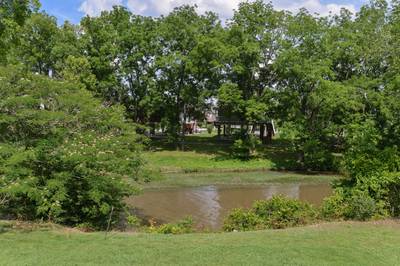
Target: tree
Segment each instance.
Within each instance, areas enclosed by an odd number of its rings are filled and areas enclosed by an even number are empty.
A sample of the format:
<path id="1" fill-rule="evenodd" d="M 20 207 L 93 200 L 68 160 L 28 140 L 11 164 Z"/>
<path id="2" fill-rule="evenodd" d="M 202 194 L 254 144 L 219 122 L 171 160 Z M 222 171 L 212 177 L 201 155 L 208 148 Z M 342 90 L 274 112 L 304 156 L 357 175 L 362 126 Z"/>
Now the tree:
<path id="1" fill-rule="evenodd" d="M 2 0 L 0 3 L 0 63 L 6 63 L 7 59 L 7 54 L 10 46 L 15 44 L 16 39 L 14 35 L 18 28 L 22 26 L 31 13 L 38 10 L 40 6 L 39 0 Z"/>
<path id="2" fill-rule="evenodd" d="M 211 96 L 216 83 L 220 65 L 219 62 L 214 60 L 209 61 L 205 60 L 218 53 L 220 42 L 212 40 L 212 36 L 219 33 L 220 25 L 218 19 L 214 14 L 210 13 L 203 15 L 198 15 L 194 7 L 188 6 L 177 8 L 166 17 L 162 17 L 158 30 L 160 48 L 156 58 L 157 77 L 156 75 L 158 98 L 163 99 L 162 104 L 165 114 L 164 118 L 168 124 L 168 132 L 175 140 L 180 132 L 184 135 L 183 123 L 187 120 L 193 118 L 198 118 L 199 111 L 205 110 L 207 98 Z M 211 45 L 206 48 L 207 44 Z"/>
<path id="3" fill-rule="evenodd" d="M 18 60 L 22 62 L 26 68 L 33 72 L 36 72 L 40 74 L 48 75 L 55 71 L 55 61 L 52 55 L 58 32 L 56 18 L 43 13 L 33 13 L 22 28 L 19 36 L 20 44 L 15 47 L 15 54 Z"/>
<path id="4" fill-rule="evenodd" d="M 275 11 L 271 4 L 266 4 L 262 1 L 255 1 L 251 3 L 241 3 L 232 20 L 229 24 L 224 41 L 227 45 L 222 59 L 225 64 L 226 82 L 235 84 L 240 91 L 241 104 L 236 106 L 235 115 L 236 119 L 251 122 L 269 119 L 274 104 L 272 101 L 272 89 L 275 85 L 277 81 L 274 67 L 274 63 L 281 51 L 282 47 L 282 38 L 286 29 L 285 25 L 286 21 L 286 13 Z M 221 116 L 229 115 L 224 107 L 220 106 Z M 227 88 L 232 86 L 222 86 L 219 93 L 223 95 Z"/>
<path id="5" fill-rule="evenodd" d="M 0 68 L 0 197 L 5 203 L 0 206 L 0 211 L 17 218 L 33 220 L 40 219 L 70 225 L 75 225 L 84 223 L 97 228 L 105 228 L 111 213 L 113 222 L 118 220 L 120 212 L 124 210 L 124 198 L 135 192 L 133 183 L 138 180 L 142 163 L 140 152 L 143 138 L 135 133 L 135 127 L 124 118 L 124 110 L 121 106 L 105 107 L 86 90 L 77 84 L 63 81 L 55 81 L 38 75 L 22 74 L 17 68 Z"/>

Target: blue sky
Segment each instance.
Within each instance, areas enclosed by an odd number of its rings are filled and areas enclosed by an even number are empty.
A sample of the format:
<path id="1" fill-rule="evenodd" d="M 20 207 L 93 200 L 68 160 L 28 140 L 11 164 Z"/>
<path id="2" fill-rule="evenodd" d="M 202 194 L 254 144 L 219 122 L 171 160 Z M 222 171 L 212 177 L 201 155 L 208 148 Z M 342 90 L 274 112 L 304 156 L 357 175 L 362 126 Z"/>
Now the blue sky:
<path id="1" fill-rule="evenodd" d="M 127 6 L 133 12 L 137 14 L 146 15 L 157 16 L 161 14 L 166 14 L 175 7 L 184 4 L 197 4 L 201 13 L 206 10 L 210 10 L 218 13 L 223 18 L 229 18 L 232 14 L 232 10 L 236 8 L 238 4 L 241 0 L 41 0 L 42 5 L 42 9 L 48 13 L 57 17 L 60 23 L 66 20 L 68 20 L 74 23 L 78 23 L 82 17 L 87 14 L 94 16 L 98 15 L 101 11 L 109 9 L 114 5 L 119 4 Z M 361 5 L 367 2 L 367 0 L 358 0 L 354 1 L 346 0 L 273 0 L 274 6 L 279 9 L 286 9 L 294 12 L 300 8 L 305 7 L 311 11 L 319 13 L 324 15 L 330 12 L 334 13 L 339 11 L 341 7 L 345 7 L 353 11 L 357 11 Z"/>

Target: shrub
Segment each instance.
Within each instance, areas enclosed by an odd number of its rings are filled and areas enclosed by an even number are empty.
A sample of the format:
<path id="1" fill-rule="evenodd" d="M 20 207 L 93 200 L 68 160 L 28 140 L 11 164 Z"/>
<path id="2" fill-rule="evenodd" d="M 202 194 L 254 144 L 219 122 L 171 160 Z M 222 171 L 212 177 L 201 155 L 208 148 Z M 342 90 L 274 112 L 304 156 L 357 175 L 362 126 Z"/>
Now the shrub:
<path id="1" fill-rule="evenodd" d="M 257 147 L 257 146 L 261 144 L 260 140 L 255 136 L 251 134 L 243 133 L 237 136 L 235 141 L 233 145 L 232 152 L 233 157 L 238 159 L 245 160 L 249 159 L 254 153 Z"/>
<path id="2" fill-rule="evenodd" d="M 87 91 L 74 84 L 54 81 L 40 76 L 24 76 L 15 71 L 0 68 L 0 91 L 2 95 L 0 99 L 0 200 L 5 199 L 0 208 L 1 212 L 22 219 L 40 219 L 70 225 L 84 224 L 89 227 L 104 228 L 111 214 L 113 221 L 118 220 L 119 212 L 125 208 L 123 199 L 136 191 L 126 180 L 137 180 L 141 170 L 142 160 L 139 154 L 142 140 L 135 132 L 135 127 L 124 119 L 124 110 L 119 106 L 105 107 Z"/>
<path id="3" fill-rule="evenodd" d="M 360 219 L 362 220 L 371 218 L 371 212 L 374 212 L 373 217 L 385 217 L 390 215 L 397 218 L 400 214 L 400 198 L 399 194 L 400 188 L 400 157 L 398 149 L 396 147 L 380 149 L 374 145 L 376 137 L 370 137 L 367 129 L 365 132 L 360 132 L 354 137 L 357 141 L 352 140 L 352 146 L 345 155 L 343 162 L 343 168 L 347 177 L 343 182 L 337 184 L 337 187 L 348 191 L 345 201 L 349 209 L 346 218 L 351 219 Z"/>
<path id="4" fill-rule="evenodd" d="M 262 223 L 257 215 L 251 210 L 245 210 L 240 208 L 238 209 L 234 209 L 227 217 L 224 222 L 223 229 L 225 231 L 247 231 L 251 230 L 260 229 L 262 228 Z"/>
<path id="5" fill-rule="evenodd" d="M 321 207 L 321 218 L 329 220 L 341 220 L 339 219 L 354 220 L 365 221 L 374 218 L 383 217 L 387 217 L 388 213 L 385 209 L 385 202 L 381 201 L 377 202 L 366 192 L 355 189 L 349 189 L 346 194 L 343 189 L 339 187 L 335 191 L 333 195 L 325 199 Z"/>
<path id="6" fill-rule="evenodd" d="M 193 233 L 194 231 L 194 223 L 192 217 L 188 217 L 176 223 L 171 223 L 158 226 L 154 226 L 154 225 L 150 226 L 147 231 L 150 233 L 169 234 L 182 234 Z"/>
<path id="7" fill-rule="evenodd" d="M 309 224 L 315 220 L 317 216 L 317 213 L 311 205 L 294 199 L 290 199 L 282 196 L 276 196 L 271 199 L 263 201 L 258 201 L 253 205 L 253 209 L 256 215 L 262 219 L 268 228 L 279 229 L 283 228 Z"/>
<path id="8" fill-rule="evenodd" d="M 317 218 L 317 211 L 309 204 L 294 199 L 290 199 L 282 196 L 276 196 L 269 200 L 259 201 L 255 202 L 253 206 L 250 210 L 236 209 L 229 215 L 225 221 L 224 226 L 224 231 L 231 231 L 235 230 L 240 231 L 269 228 L 274 229 L 279 229 L 308 224 L 314 222 Z"/>
<path id="9" fill-rule="evenodd" d="M 334 191 L 333 195 L 325 199 L 324 198 L 323 204 L 322 204 L 320 213 L 322 218 L 326 220 L 336 220 L 343 219 L 345 216 L 347 206 L 345 200 L 344 191 L 340 188 Z"/>
<path id="10" fill-rule="evenodd" d="M 352 195 L 349 199 L 347 205 L 347 209 L 345 213 L 345 217 L 348 219 L 363 221 L 365 221 L 371 219 L 377 212 L 377 207 L 375 201 L 366 193 L 360 192 L 358 191 Z"/>

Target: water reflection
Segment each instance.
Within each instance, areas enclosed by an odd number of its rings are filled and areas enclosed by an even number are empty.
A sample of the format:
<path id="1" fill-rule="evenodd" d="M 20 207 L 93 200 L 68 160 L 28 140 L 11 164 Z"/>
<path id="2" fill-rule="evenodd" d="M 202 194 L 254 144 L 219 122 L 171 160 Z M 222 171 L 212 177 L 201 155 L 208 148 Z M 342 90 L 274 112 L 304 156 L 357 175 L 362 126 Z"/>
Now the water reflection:
<path id="1" fill-rule="evenodd" d="M 132 206 L 136 206 L 138 214 L 144 217 L 150 217 L 163 222 L 173 222 L 187 216 L 192 216 L 196 223 L 200 226 L 213 229 L 217 229 L 221 227 L 224 217 L 234 208 L 242 207 L 247 208 L 251 206 L 255 200 L 268 199 L 275 195 L 282 195 L 308 202 L 315 205 L 320 205 L 323 199 L 331 193 L 331 189 L 329 184 L 279 184 L 259 187 L 238 187 L 216 186 L 208 186 L 196 188 L 189 188 L 169 189 L 157 191 L 147 191 L 142 195 L 130 198 L 127 202 Z"/>

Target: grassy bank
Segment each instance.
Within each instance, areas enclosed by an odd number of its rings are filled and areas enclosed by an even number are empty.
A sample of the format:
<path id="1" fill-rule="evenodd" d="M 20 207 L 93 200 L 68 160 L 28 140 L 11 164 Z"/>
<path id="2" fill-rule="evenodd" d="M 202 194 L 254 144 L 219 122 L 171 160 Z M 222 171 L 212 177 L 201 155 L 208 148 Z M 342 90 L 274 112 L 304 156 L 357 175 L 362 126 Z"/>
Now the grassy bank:
<path id="1" fill-rule="evenodd" d="M 308 227 L 283 230 L 237 233 L 203 234 L 193 234 L 176 236 L 143 234 L 129 234 L 119 233 L 112 235 L 106 240 L 103 233 L 95 233 L 85 234 L 61 228 L 57 229 L 12 230 L 1 233 L 0 264 L 5 265 L 398 265 L 400 261 L 400 222 L 386 221 L 377 223 L 334 223 Z"/>
<path id="2" fill-rule="evenodd" d="M 188 186 L 217 185 L 260 185 L 272 183 L 293 182 L 301 182 L 314 183 L 329 182 L 338 177 L 334 174 L 308 174 L 285 171 L 295 166 L 296 155 L 290 151 L 290 145 L 282 140 L 275 140 L 272 144 L 260 146 L 255 156 L 248 160 L 241 160 L 232 158 L 231 153 L 231 142 L 227 141 L 222 141 L 211 135 L 204 134 L 199 136 L 187 136 L 185 141 L 184 150 L 177 150 L 176 145 L 169 144 L 163 139 L 156 139 L 151 142 L 151 148 L 144 155 L 147 162 L 147 168 L 154 172 L 153 177 L 159 173 L 158 178 L 154 178 L 150 184 L 144 185 L 145 188 L 179 187 Z"/>
<path id="3" fill-rule="evenodd" d="M 324 183 L 328 183 L 340 177 L 336 175 L 312 174 L 303 174 L 291 172 L 274 171 L 264 170 L 266 171 L 220 172 L 221 173 L 214 172 L 176 173 L 163 174 L 151 182 L 143 185 L 142 188 L 147 189 L 152 189 L 176 187 L 190 187 L 210 185 L 233 185 L 237 186 L 256 185 L 267 185 L 273 183 L 309 183 L 313 184 Z"/>
<path id="4" fill-rule="evenodd" d="M 248 160 L 240 160 L 231 157 L 231 142 L 227 141 L 222 141 L 212 135 L 204 135 L 200 136 L 187 136 L 185 142 L 184 149 L 176 149 L 182 145 L 175 145 L 167 143 L 165 139 L 152 140 L 150 150 L 144 154 L 150 169 L 160 171 L 164 173 L 191 172 L 208 172 L 231 171 L 239 170 L 244 171 L 251 171 L 267 169 L 287 169 L 293 166 L 296 156 L 290 150 L 288 144 L 280 140 L 274 140 L 273 144 L 260 146 L 255 156 Z"/>

